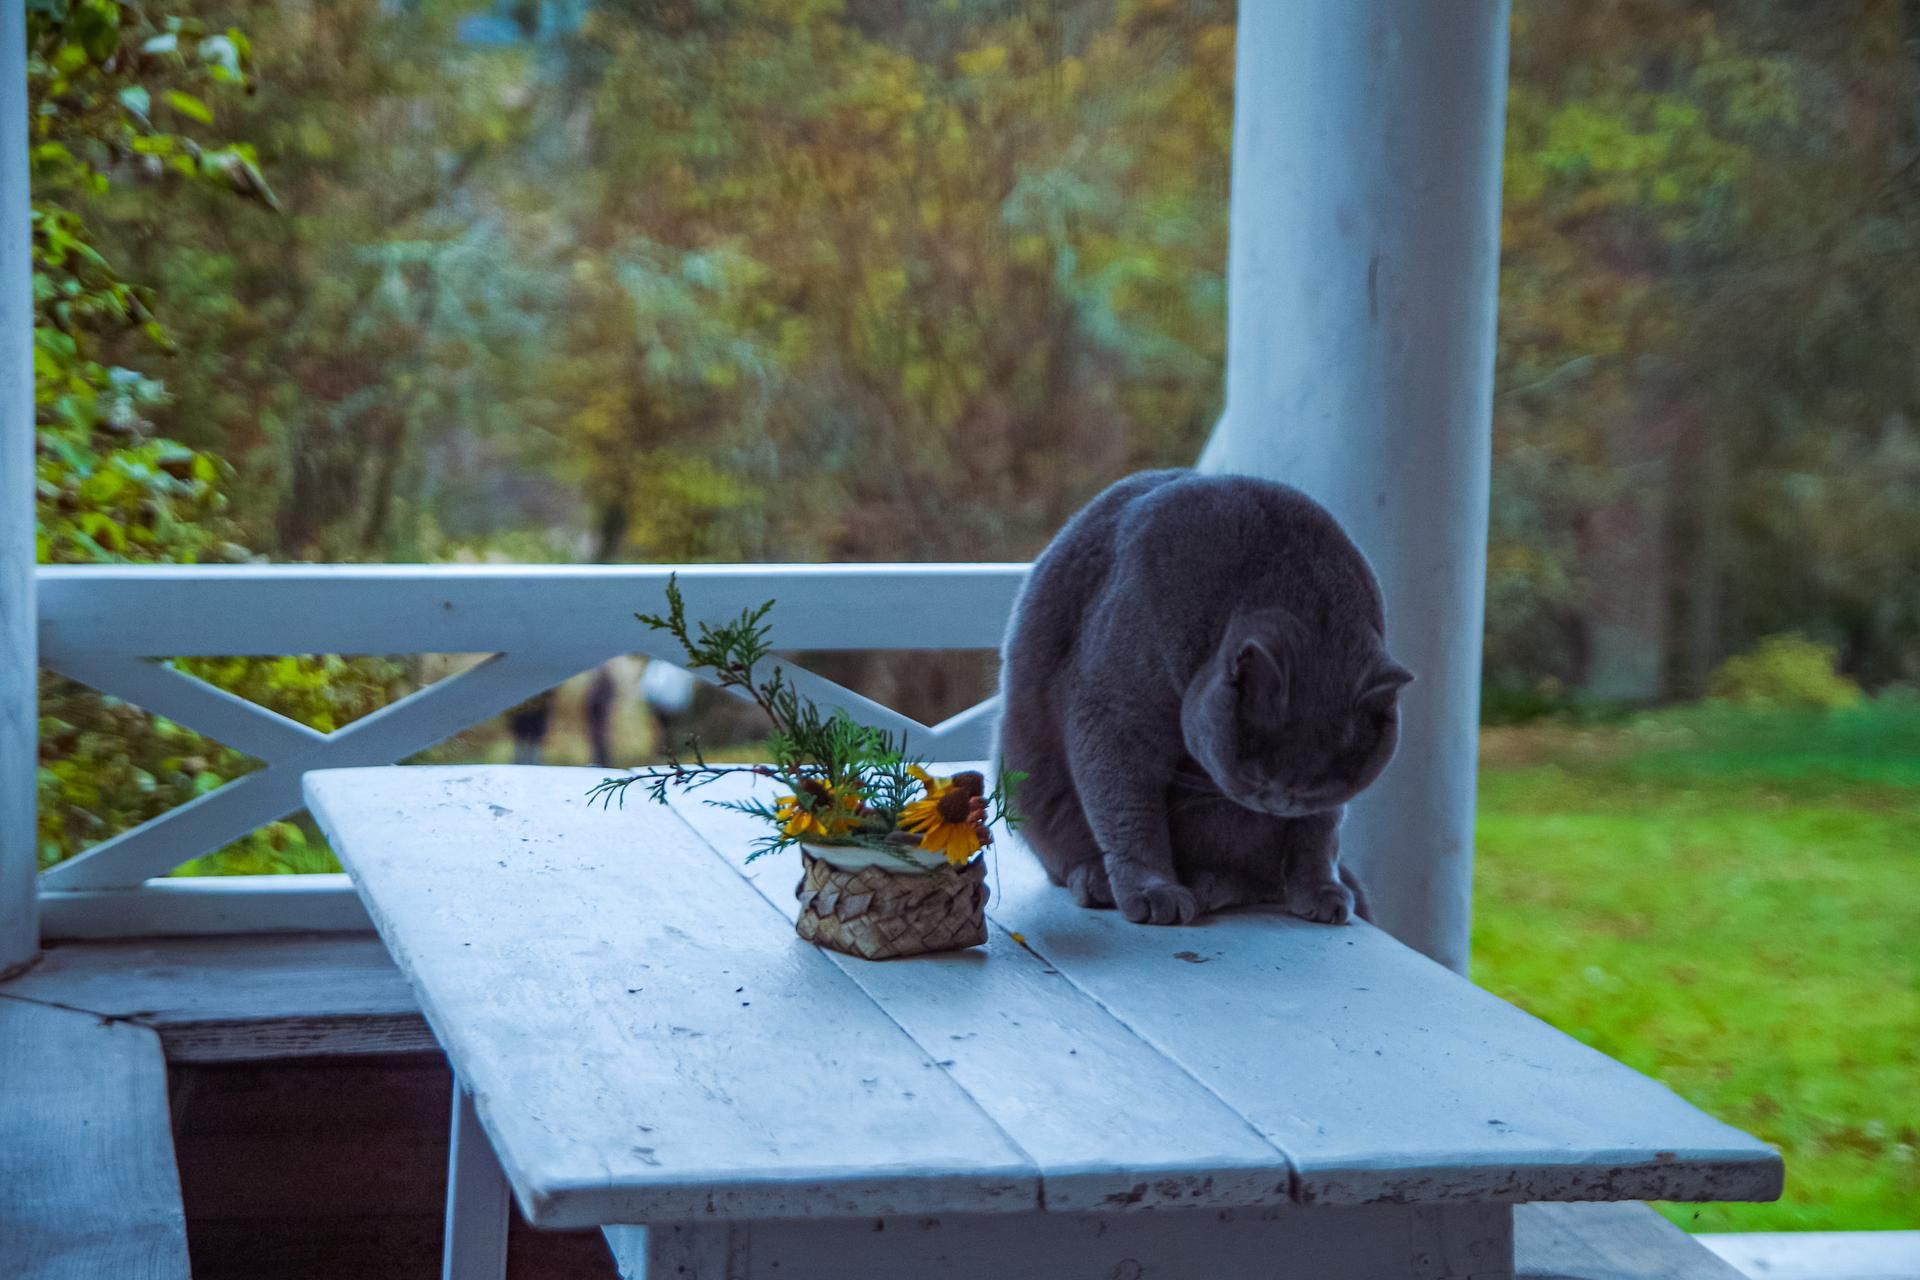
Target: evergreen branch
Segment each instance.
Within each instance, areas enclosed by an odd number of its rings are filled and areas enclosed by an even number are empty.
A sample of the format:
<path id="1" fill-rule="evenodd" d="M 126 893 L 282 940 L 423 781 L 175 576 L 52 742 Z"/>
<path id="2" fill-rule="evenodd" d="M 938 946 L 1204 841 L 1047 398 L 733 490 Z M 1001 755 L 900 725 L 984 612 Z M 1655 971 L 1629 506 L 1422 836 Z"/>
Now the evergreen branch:
<path id="1" fill-rule="evenodd" d="M 626 790 L 637 783 L 647 782 L 650 798 L 664 803 L 666 786 L 672 784 L 688 790 L 708 785 L 725 775 L 747 773 L 768 777 L 780 776 L 766 765 L 707 765 L 702 763 L 693 767 L 670 763 L 667 767 L 639 770 L 623 778 L 607 777 L 590 789 L 587 795 L 590 804 L 597 801 L 605 808 L 611 808 L 616 800 L 623 809 Z"/>
<path id="2" fill-rule="evenodd" d="M 741 691 L 771 722 L 768 745 L 771 765 L 709 765 L 696 737 L 684 742 L 691 763 L 669 747 L 664 766 L 638 771 L 624 778 L 607 777 L 587 794 L 605 807 L 624 802 L 627 788 L 641 782 L 654 802 L 666 803 L 669 789 L 693 790 L 742 772 L 777 779 L 793 791 L 776 807 L 759 800 L 710 800 L 706 802 L 765 821 L 773 830 L 756 842 L 749 861 L 803 841 L 786 830 L 798 810 L 814 819 L 825 843 L 854 844 L 881 850 L 906 866 L 922 871 L 898 833 L 899 816 L 923 785 L 914 774 L 925 762 L 909 754 L 905 736 L 854 720 L 843 708 L 824 713 L 793 686 L 776 660 L 768 678 L 760 679 L 761 664 L 773 656 L 767 619 L 775 604 L 770 600 L 744 611 L 730 623 L 689 622 L 676 574 L 668 577 L 665 614 L 635 613 L 636 620 L 673 637 L 685 653 L 688 668 L 710 672 L 720 688 Z M 989 799 L 991 822 L 1014 826 L 1013 790 L 1022 775 L 1002 772 Z"/>

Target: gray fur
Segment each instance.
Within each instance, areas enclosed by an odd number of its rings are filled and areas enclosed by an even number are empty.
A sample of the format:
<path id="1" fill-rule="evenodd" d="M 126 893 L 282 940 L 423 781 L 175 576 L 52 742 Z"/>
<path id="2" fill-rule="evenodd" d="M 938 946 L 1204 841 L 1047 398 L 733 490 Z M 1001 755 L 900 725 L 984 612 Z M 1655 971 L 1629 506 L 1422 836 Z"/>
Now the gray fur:
<path id="1" fill-rule="evenodd" d="M 1341 924 L 1366 906 L 1338 862 L 1338 831 L 1346 803 L 1379 776 L 1398 742 L 1397 690 L 1412 677 L 1385 653 L 1382 594 L 1363 556 L 1324 509 L 1291 487 L 1257 479 L 1169 470 L 1136 474 L 1109 488 L 1072 519 L 1042 554 L 1015 607 L 1003 655 L 1000 764 L 1027 775 L 1017 795 L 1023 835 L 1053 879 L 1085 906 L 1118 907 L 1130 921 L 1166 925 L 1239 904 L 1275 902 L 1310 920 Z"/>

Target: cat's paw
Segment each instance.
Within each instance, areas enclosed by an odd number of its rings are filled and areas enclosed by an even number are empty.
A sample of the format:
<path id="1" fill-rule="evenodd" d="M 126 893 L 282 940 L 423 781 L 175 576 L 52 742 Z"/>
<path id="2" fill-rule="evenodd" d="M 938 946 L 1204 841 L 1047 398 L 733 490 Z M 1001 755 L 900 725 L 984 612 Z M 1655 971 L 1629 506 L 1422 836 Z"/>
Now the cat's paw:
<path id="1" fill-rule="evenodd" d="M 1193 892 L 1173 879 L 1126 863 L 1108 869 L 1114 898 L 1123 916 L 1133 923 L 1164 925 L 1184 925 L 1192 922 L 1199 913 L 1199 901 Z"/>
<path id="2" fill-rule="evenodd" d="M 1118 905 L 1123 917 L 1134 923 L 1160 925 L 1183 925 L 1191 923 L 1199 913 L 1198 899 L 1190 890 L 1176 883 L 1163 883 L 1118 895 Z"/>
<path id="3" fill-rule="evenodd" d="M 1112 909 L 1116 904 L 1112 888 L 1104 865 L 1098 859 L 1079 864 L 1070 869 L 1067 876 L 1067 886 L 1075 902 L 1083 908 Z"/>
<path id="4" fill-rule="evenodd" d="M 1318 923 L 1341 925 L 1349 923 L 1354 916 L 1355 904 L 1354 893 L 1343 884 L 1329 881 L 1306 886 L 1289 886 L 1286 905 L 1290 913 Z"/>
<path id="5" fill-rule="evenodd" d="M 1257 900 L 1240 881 L 1202 870 L 1188 875 L 1183 881 L 1193 892 L 1197 900 L 1200 914 L 1209 914 L 1242 905 Z"/>

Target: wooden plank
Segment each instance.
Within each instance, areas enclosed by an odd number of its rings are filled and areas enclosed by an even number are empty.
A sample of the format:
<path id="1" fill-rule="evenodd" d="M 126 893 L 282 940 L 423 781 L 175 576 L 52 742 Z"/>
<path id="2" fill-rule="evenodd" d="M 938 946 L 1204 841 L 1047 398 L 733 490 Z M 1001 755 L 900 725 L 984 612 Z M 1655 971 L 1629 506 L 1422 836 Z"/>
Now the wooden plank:
<path id="1" fill-rule="evenodd" d="M 372 925 L 347 876 L 340 873 L 323 874 L 156 878 L 128 888 L 41 891 L 42 936 L 46 941 L 323 932 L 372 935 Z"/>
<path id="2" fill-rule="evenodd" d="M 300 779 L 308 769 L 388 763 L 405 757 L 562 682 L 608 655 L 571 649 L 558 655 L 549 648 L 530 654 L 498 654 L 360 719 L 311 746 L 105 841 L 40 874 L 42 885 L 54 889 L 95 889 L 128 886 L 168 871 L 301 808 Z"/>
<path id="3" fill-rule="evenodd" d="M 1309 1210 L 1296 1206 L 1233 1210 L 1169 1209 L 1137 1215 L 1049 1213 L 1015 1218 L 961 1216 L 607 1229 L 608 1243 L 625 1276 L 704 1280 L 843 1280 L 847 1277 L 903 1276 L 919 1280 L 976 1280 L 987 1276 L 1044 1277 L 1048 1280 L 1135 1280 L 1162 1276 L 1217 1280 L 1513 1280 L 1511 1209 L 1495 1205 L 1367 1206 Z"/>
<path id="4" fill-rule="evenodd" d="M 1643 1204 L 1540 1204 L 1516 1206 L 1514 1220 L 1516 1273 L 1521 1280 L 1742 1280 L 1744 1275 Z"/>
<path id="5" fill-rule="evenodd" d="M 796 692 L 823 708 L 844 710 L 854 720 L 881 728 L 915 742 L 931 739 L 933 732 L 931 728 L 878 702 L 807 670 L 784 661 L 778 661 L 768 665 L 769 676 L 776 667 Z M 663 650 L 657 655 L 671 660 L 678 655 Z"/>
<path id="6" fill-rule="evenodd" d="M 988 911 L 1002 927 L 1019 931 L 1074 984 L 1215 1092 L 1290 1156 L 1297 1172 L 1296 1197 L 1306 1203 L 1661 1199 L 1678 1200 L 1771 1200 L 1781 1189 L 1781 1163 L 1770 1147 L 1700 1112 L 1666 1088 L 1556 1031 L 1362 923 L 1340 928 L 1311 924 L 1268 909 L 1228 913 L 1185 927 L 1137 927 L 1111 911 L 1085 911 L 1047 881 L 1036 860 L 1008 839 L 999 861 L 1001 892 Z"/>
<path id="7" fill-rule="evenodd" d="M 474 1101 L 525 1214 L 538 1225 L 1035 1209 L 1040 1194 L 1035 1170 L 960 1088 L 821 954 L 792 936 L 776 913 L 681 823 L 659 823 L 640 834 L 583 798 L 598 770 L 456 768 L 324 771 L 308 776 L 307 802 L 354 876 L 375 922 Z"/>
<path id="8" fill-rule="evenodd" d="M 691 617 L 719 622 L 771 598 L 779 601 L 769 620 L 778 643 L 789 650 L 997 648 L 1026 564 L 854 564 L 850 565 L 530 566 L 466 565 L 50 566 L 38 569 L 41 656 L 52 664 L 82 653 L 157 656 L 244 653 L 548 652 L 558 643 L 608 654 L 644 650 L 647 632 L 631 615 L 661 609 L 668 574 L 678 573 Z M 938 598 L 939 609 L 909 608 L 907 604 Z"/>
<path id="9" fill-rule="evenodd" d="M 932 727 L 932 740 L 916 748 L 938 758 L 951 759 L 989 755 L 993 749 L 1000 711 L 1000 698 L 996 695 L 961 711 Z"/>
<path id="10" fill-rule="evenodd" d="M 326 739 L 326 734 L 177 670 L 162 661 L 112 655 L 72 655 L 55 667 L 61 674 L 199 732 L 231 748 L 266 762 L 306 750 Z"/>
<path id="11" fill-rule="evenodd" d="M 1020 1147 L 1040 1170 L 1048 1212 L 1199 1205 L 1242 1206 L 1288 1202 L 1291 1173 L 1286 1157 L 1223 1103 L 1078 991 L 1047 963 L 995 928 L 983 949 L 880 965 L 830 952 L 822 952 L 909 1033 Z M 734 800 L 773 794 L 768 782 L 741 776 L 674 800 L 674 809 L 791 921 L 796 915 L 797 856 L 790 854 L 741 864 L 752 840 L 765 829 L 753 818 L 706 804 L 696 797 Z M 612 817 L 631 831 L 653 828 L 664 814 L 632 807 Z"/>
<path id="12" fill-rule="evenodd" d="M 1711 1233 L 1691 1238 L 1736 1268 L 1730 1274 L 1761 1277 L 1765 1280 L 1915 1280 L 1920 1277 L 1920 1230 L 1872 1230 L 1843 1232 Z"/>
<path id="13" fill-rule="evenodd" d="M 375 935 L 280 935 L 168 939 L 51 945 L 35 968 L 0 985 L 0 994 L 136 1022 L 156 1030 L 169 1058 L 175 1061 L 228 1061 L 338 1054 L 438 1051 L 410 989 Z"/>
<path id="14" fill-rule="evenodd" d="M 184 1219 L 168 1121 L 165 1063 L 156 1036 L 142 1028 L 14 999 L 0 998 L 0 1081 L 4 1081 L 5 1106 L 0 1109 L 0 1253 L 12 1280 L 89 1280 L 102 1276 L 140 1280 L 187 1280 L 188 1264 Z"/>

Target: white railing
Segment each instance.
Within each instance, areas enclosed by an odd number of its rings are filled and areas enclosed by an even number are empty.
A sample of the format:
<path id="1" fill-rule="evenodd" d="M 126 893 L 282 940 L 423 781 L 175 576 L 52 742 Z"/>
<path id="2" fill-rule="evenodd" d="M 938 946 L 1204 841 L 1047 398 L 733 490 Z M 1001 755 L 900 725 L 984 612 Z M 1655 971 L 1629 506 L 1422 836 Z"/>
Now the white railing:
<path id="1" fill-rule="evenodd" d="M 367 927 L 350 887 L 340 875 L 163 879 L 174 868 L 301 808 L 300 777 L 309 769 L 394 763 L 620 654 L 679 658 L 674 641 L 637 623 L 633 613 L 660 610 L 669 573 L 678 573 L 690 618 L 719 623 L 769 598 L 778 601 L 767 622 L 783 651 L 996 648 L 1028 566 L 1017 564 L 917 564 L 913 565 L 739 565 L 667 567 L 481 566 L 54 567 L 38 571 L 40 662 L 46 667 L 258 758 L 265 767 L 101 843 L 41 874 L 42 931 L 49 937 Z M 491 657 L 328 735 L 182 673 L 167 662 L 177 656 L 484 653 Z M 929 726 L 803 669 L 785 666 L 800 691 L 868 723 L 906 734 L 912 750 L 935 759 L 980 756 L 988 750 L 995 707 L 993 699 Z"/>

